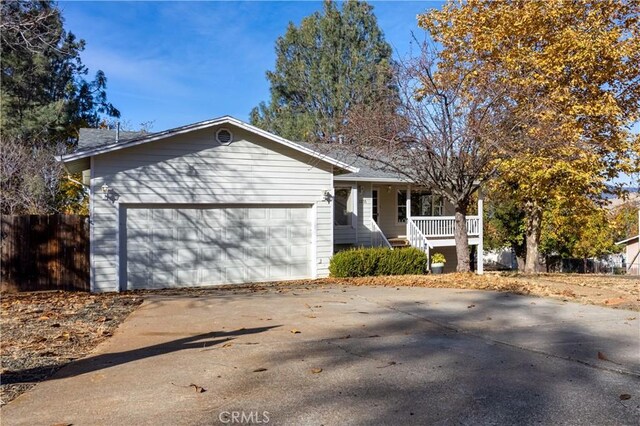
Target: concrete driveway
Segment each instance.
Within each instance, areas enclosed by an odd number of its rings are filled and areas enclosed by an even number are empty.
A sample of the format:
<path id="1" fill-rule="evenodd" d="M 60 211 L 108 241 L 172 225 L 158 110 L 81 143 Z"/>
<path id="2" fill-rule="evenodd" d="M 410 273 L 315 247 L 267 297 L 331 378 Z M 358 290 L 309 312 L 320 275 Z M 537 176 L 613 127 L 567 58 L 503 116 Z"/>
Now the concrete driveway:
<path id="1" fill-rule="evenodd" d="M 253 291 L 246 289 L 207 292 L 194 295 L 152 296 L 92 356 L 74 363 L 4 407 L 1 412 L 3 425 L 100 424 L 307 424 L 638 424 L 640 417 L 640 321 L 636 312 L 565 303 L 560 301 L 490 292 L 416 288 L 335 287 Z M 207 390 L 198 393 L 192 383 Z"/>

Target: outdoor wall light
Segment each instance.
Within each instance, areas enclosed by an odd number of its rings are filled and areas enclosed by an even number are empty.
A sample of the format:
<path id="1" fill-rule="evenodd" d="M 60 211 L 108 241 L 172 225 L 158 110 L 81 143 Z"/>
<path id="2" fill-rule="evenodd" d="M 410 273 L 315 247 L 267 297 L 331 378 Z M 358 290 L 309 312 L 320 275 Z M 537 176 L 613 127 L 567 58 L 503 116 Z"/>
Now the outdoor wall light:
<path id="1" fill-rule="evenodd" d="M 330 203 L 333 197 L 331 191 L 327 190 L 323 192 L 323 200 L 327 202 L 328 203 Z"/>
<path id="2" fill-rule="evenodd" d="M 102 199 L 107 201 L 110 188 L 107 184 L 103 184 L 101 188 L 102 192 Z"/>

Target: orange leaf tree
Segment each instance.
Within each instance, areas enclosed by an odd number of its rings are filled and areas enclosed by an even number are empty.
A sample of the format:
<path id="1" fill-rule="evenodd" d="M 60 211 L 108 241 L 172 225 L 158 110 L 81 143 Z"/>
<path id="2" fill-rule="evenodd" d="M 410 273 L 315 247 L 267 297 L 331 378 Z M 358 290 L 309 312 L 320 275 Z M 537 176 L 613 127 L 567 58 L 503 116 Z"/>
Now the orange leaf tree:
<path id="1" fill-rule="evenodd" d="M 418 16 L 419 26 L 427 30 L 441 47 L 439 67 L 444 74 L 470 74 L 473 78 L 466 80 L 470 91 L 477 84 L 486 85 L 488 81 L 505 88 L 515 117 L 535 111 L 536 117 L 511 135 L 519 154 L 499 164 L 500 179 L 493 183 L 511 199 L 517 201 L 525 214 L 526 256 L 525 271 L 536 272 L 538 267 L 538 255 L 543 215 L 552 202 L 584 197 L 599 198 L 607 181 L 619 174 L 638 170 L 638 137 L 632 133 L 632 123 L 637 122 L 640 110 L 640 3 L 636 0 L 601 1 L 526 0 L 470 0 L 448 2 L 444 7 Z"/>

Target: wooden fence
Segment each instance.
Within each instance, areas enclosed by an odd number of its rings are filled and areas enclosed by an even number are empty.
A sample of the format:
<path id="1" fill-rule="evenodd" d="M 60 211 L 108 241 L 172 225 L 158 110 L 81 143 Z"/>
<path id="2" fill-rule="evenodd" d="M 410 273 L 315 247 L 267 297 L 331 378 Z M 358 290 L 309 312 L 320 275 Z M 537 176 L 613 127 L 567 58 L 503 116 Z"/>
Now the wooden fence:
<path id="1" fill-rule="evenodd" d="M 46 215 L 2 216 L 1 223 L 1 238 L 0 257 L 1 281 L 3 290 L 31 291 L 38 290 L 74 290 L 89 291 L 89 221 L 87 216 L 61 215 Z"/>

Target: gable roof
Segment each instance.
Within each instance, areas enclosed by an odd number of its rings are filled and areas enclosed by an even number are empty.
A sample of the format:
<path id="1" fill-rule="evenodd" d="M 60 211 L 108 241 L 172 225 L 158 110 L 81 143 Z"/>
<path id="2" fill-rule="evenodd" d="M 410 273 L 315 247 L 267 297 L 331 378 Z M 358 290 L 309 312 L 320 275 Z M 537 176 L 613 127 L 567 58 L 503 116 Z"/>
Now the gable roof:
<path id="1" fill-rule="evenodd" d="M 358 168 L 305 146 L 290 141 L 229 116 L 224 116 L 213 119 L 154 133 L 143 134 L 134 132 L 121 132 L 119 141 L 115 143 L 115 133 L 95 132 L 81 132 L 81 138 L 83 134 L 89 139 L 79 144 L 79 148 L 73 153 L 55 157 L 59 161 L 70 167 L 76 166 L 74 171 L 80 171 L 83 166 L 86 170 L 86 160 L 94 156 L 160 140 L 170 137 L 221 125 L 232 125 L 263 137 L 269 140 L 337 167 L 347 172 L 357 172 Z"/>

